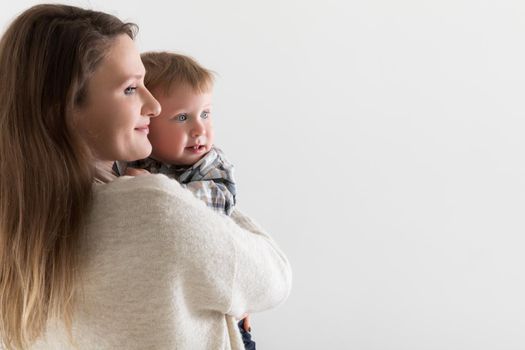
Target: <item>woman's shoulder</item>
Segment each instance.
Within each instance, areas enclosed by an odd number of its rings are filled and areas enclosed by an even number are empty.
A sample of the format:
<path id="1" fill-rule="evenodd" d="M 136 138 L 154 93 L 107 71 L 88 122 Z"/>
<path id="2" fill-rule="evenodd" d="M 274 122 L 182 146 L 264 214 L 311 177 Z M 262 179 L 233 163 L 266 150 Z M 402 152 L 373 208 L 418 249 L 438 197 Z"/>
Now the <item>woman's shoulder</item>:
<path id="1" fill-rule="evenodd" d="M 176 181 L 162 174 L 147 174 L 149 175 L 133 176 L 123 176 L 118 178 L 111 182 L 103 184 L 96 184 L 94 190 L 96 194 L 105 195 L 105 194 L 116 195 L 124 195 L 127 193 L 139 193 L 162 192 L 176 194 L 183 191 L 180 184 Z"/>
<path id="2" fill-rule="evenodd" d="M 101 203 L 125 205 L 125 203 L 133 203 L 141 207 L 154 205 L 157 203 L 165 205 L 168 203 L 182 204 L 188 206 L 197 201 L 191 192 L 182 187 L 177 181 L 162 174 L 150 174 L 131 177 L 133 176 L 123 176 L 116 179 L 109 183 L 94 185 L 94 191 L 96 202 Z"/>
<path id="3" fill-rule="evenodd" d="M 150 174 L 133 177 L 124 176 L 102 185 L 96 185 L 90 223 L 93 232 L 97 232 L 97 236 L 114 237 L 119 234 L 113 231 L 123 233 L 132 241 L 141 241 L 146 237 L 157 237 L 156 242 L 164 244 L 174 251 L 188 249 L 193 250 L 206 246 L 208 241 L 216 240 L 210 236 L 212 228 L 223 227 L 233 224 L 224 222 L 216 213 L 207 208 L 205 204 L 176 181 L 161 174 Z M 180 241 L 174 249 L 172 243 L 176 240 Z M 131 241 L 124 244 L 136 244 Z M 103 234 L 107 231 L 112 233 Z"/>

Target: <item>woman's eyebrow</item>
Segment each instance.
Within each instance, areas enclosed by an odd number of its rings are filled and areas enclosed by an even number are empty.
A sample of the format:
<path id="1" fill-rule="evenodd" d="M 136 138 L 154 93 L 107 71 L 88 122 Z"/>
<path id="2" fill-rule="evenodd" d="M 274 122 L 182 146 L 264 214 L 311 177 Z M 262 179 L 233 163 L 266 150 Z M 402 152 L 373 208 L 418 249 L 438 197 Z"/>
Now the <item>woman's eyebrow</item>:
<path id="1" fill-rule="evenodd" d="M 135 78 L 136 79 L 141 79 L 146 75 L 142 73 L 137 73 L 139 74 L 132 74 L 127 76 L 127 79 Z"/>
<path id="2" fill-rule="evenodd" d="M 136 74 L 133 74 L 123 75 L 118 78 L 119 84 L 124 84 L 133 79 L 135 79 L 140 80 L 144 78 L 145 74 L 139 74 L 141 73 Z"/>

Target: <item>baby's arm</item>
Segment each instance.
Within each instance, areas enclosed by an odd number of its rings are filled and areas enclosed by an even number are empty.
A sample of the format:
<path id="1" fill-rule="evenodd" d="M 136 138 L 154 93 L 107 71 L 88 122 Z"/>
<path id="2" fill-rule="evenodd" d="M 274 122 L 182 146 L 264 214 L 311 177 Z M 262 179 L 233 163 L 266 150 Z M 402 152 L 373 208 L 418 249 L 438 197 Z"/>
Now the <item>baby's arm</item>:
<path id="1" fill-rule="evenodd" d="M 194 181 L 187 183 L 181 185 L 189 190 L 198 198 L 205 202 L 207 206 L 217 211 L 227 215 L 230 215 L 234 208 L 235 202 L 235 194 L 231 192 L 227 185 L 225 183 L 218 181 L 218 178 L 213 180 L 208 180 Z"/>

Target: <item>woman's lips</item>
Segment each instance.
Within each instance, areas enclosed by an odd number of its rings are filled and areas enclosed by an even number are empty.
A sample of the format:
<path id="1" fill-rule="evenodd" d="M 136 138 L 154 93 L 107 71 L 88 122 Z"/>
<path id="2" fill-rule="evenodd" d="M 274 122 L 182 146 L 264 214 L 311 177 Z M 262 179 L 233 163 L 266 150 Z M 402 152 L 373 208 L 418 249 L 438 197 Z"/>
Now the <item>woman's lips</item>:
<path id="1" fill-rule="evenodd" d="M 147 134 L 145 135 L 149 134 L 149 129 L 148 125 L 144 125 L 146 126 L 141 126 L 134 129 L 140 132 Z"/>

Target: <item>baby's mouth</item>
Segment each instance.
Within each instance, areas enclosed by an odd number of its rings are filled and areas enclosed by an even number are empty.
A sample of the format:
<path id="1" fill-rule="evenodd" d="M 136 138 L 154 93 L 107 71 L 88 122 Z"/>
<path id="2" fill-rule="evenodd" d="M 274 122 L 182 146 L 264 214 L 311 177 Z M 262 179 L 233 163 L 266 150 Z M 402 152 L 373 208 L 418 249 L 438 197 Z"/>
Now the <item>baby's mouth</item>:
<path id="1" fill-rule="evenodd" d="M 192 151 L 201 151 L 205 149 L 207 147 L 204 145 L 196 145 L 187 147 L 185 148 Z"/>

